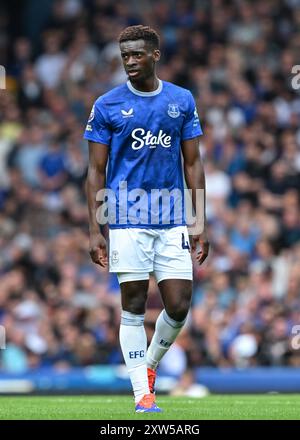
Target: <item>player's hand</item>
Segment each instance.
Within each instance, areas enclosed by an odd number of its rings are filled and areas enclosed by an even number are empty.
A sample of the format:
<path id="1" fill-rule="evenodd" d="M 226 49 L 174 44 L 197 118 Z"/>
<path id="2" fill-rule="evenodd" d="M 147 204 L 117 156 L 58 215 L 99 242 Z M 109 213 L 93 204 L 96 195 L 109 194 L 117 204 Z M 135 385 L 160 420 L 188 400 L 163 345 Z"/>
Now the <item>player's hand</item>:
<path id="1" fill-rule="evenodd" d="M 100 233 L 90 237 L 90 247 L 89 252 L 92 260 L 95 264 L 99 264 L 102 267 L 107 267 L 108 263 L 107 250 L 107 244 L 105 239 L 103 235 Z"/>
<path id="2" fill-rule="evenodd" d="M 201 234 L 197 235 L 193 235 L 191 238 L 191 246 L 192 252 L 195 252 L 198 244 L 200 245 L 200 249 L 197 253 L 196 259 L 200 266 L 203 262 L 204 262 L 208 255 L 209 251 L 209 243 L 207 233 L 205 229 Z"/>

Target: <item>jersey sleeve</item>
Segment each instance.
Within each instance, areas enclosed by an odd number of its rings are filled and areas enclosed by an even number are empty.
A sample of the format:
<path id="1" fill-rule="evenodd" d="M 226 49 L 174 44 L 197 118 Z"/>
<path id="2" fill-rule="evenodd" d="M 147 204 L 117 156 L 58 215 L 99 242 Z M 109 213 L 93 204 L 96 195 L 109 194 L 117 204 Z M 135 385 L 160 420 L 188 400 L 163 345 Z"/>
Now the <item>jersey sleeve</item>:
<path id="1" fill-rule="evenodd" d="M 194 99 L 191 93 L 189 93 L 188 98 L 188 107 L 184 123 L 182 129 L 181 139 L 186 140 L 194 138 L 203 134 L 203 132 L 200 123 L 196 106 Z"/>
<path id="2" fill-rule="evenodd" d="M 103 103 L 96 101 L 92 108 L 85 130 L 84 135 L 84 139 L 103 144 L 109 145 L 112 137 L 112 132 L 108 120 L 108 116 Z"/>

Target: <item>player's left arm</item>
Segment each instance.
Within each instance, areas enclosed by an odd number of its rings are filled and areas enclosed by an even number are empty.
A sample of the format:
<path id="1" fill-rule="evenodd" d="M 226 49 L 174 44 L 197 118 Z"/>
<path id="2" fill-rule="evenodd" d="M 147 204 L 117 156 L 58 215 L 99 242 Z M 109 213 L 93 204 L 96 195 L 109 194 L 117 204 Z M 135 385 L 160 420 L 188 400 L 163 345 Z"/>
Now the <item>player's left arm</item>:
<path id="1" fill-rule="evenodd" d="M 206 192 L 204 166 L 199 151 L 199 136 L 191 139 L 181 141 L 181 146 L 183 157 L 183 162 L 184 172 L 187 188 L 191 191 L 193 208 L 194 208 L 198 225 L 201 225 L 201 232 L 191 236 L 191 245 L 192 251 L 196 250 L 197 243 L 200 243 L 200 250 L 197 254 L 196 259 L 200 265 L 202 264 L 208 256 L 209 248 L 209 243 L 206 225 L 205 204 Z M 201 196 L 202 206 L 202 212 L 199 212 L 197 201 L 197 197 Z M 202 190 L 200 194 L 198 190 Z"/>

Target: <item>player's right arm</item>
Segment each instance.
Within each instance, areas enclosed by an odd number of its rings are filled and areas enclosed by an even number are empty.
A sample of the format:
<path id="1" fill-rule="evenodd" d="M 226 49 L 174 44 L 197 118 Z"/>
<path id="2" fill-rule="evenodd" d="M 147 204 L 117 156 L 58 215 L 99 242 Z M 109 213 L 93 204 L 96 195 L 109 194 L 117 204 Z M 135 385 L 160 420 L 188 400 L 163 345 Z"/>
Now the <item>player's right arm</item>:
<path id="1" fill-rule="evenodd" d="M 104 190 L 106 183 L 106 167 L 108 159 L 108 145 L 89 141 L 89 163 L 86 184 L 86 191 L 88 203 L 89 219 L 89 225 L 90 245 L 89 250 L 92 261 L 100 266 L 105 267 L 108 265 L 107 252 L 107 244 L 105 238 L 101 233 L 97 219 L 97 211 L 103 207 L 100 202 L 95 199 L 99 190 Z"/>

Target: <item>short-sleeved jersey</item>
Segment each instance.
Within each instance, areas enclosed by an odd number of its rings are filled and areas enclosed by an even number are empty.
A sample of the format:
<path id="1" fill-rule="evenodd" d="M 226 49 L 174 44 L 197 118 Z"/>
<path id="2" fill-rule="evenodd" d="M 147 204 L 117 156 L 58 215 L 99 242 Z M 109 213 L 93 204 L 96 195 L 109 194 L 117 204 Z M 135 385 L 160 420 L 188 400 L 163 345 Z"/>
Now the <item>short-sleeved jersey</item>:
<path id="1" fill-rule="evenodd" d="M 190 91 L 168 82 L 159 80 L 159 87 L 154 92 L 142 92 L 137 90 L 128 82 L 111 90 L 97 99 L 92 109 L 85 131 L 84 138 L 97 143 L 106 144 L 109 149 L 109 157 L 106 180 L 106 186 L 108 190 L 109 224 L 111 228 L 126 228 L 130 227 L 149 228 L 157 228 L 172 227 L 186 224 L 184 212 L 184 185 L 181 154 L 181 141 L 198 137 L 202 132 L 194 100 Z"/>

